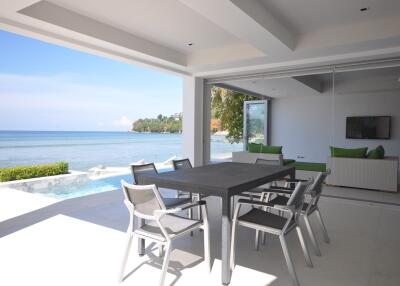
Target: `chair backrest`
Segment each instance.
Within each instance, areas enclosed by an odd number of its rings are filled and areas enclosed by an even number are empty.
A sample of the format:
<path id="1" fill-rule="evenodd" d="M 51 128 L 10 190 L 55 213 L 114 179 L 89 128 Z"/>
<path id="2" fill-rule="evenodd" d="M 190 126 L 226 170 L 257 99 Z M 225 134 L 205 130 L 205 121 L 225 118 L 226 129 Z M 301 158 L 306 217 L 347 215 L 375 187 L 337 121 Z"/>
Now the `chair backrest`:
<path id="1" fill-rule="evenodd" d="M 312 204 L 312 205 L 316 205 L 321 195 L 323 184 L 325 181 L 327 176 L 331 173 L 330 169 L 328 169 L 324 172 L 319 172 L 310 188 L 311 193 L 313 197 Z"/>
<path id="2" fill-rule="evenodd" d="M 165 206 L 161 198 L 161 196 L 156 186 L 154 185 L 133 185 L 121 180 L 121 184 L 124 195 L 126 200 L 133 204 L 134 208 L 134 215 L 141 217 L 148 216 L 152 216 L 155 210 L 165 209 Z"/>
<path id="3" fill-rule="evenodd" d="M 147 163 L 149 164 L 133 165 L 135 164 L 130 165 L 133 178 L 134 178 L 134 183 L 137 185 L 142 185 L 140 178 L 140 175 L 145 174 L 158 174 L 158 172 L 154 164 L 155 163 Z"/>
<path id="4" fill-rule="evenodd" d="M 287 207 L 288 206 L 294 207 L 296 213 L 300 213 L 303 207 L 305 193 L 310 186 L 312 182 L 312 178 L 306 182 L 298 182 L 290 198 L 287 203 Z"/>
<path id="5" fill-rule="evenodd" d="M 257 158 L 255 162 L 255 164 L 272 165 L 281 165 L 281 160 L 277 159 L 273 160 L 275 159 L 267 159 Z"/>
<path id="6" fill-rule="evenodd" d="M 187 159 L 174 160 L 172 161 L 174 169 L 175 170 L 185 169 L 192 168 L 192 165 L 189 159 L 185 158 Z"/>

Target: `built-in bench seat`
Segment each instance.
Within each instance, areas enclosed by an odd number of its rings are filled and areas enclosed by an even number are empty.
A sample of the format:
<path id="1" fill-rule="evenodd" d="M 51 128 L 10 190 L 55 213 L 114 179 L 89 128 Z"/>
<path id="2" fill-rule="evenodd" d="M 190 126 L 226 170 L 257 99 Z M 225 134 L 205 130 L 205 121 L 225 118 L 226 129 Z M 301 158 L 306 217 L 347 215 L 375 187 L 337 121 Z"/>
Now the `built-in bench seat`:
<path id="1" fill-rule="evenodd" d="M 319 172 L 325 172 L 326 170 L 326 164 L 324 163 L 308 162 L 298 162 L 292 159 L 285 159 L 284 161 L 284 165 L 293 166 L 295 167 L 296 171 L 296 178 L 299 179 L 308 179 L 312 177 L 313 179 L 317 174 Z"/>

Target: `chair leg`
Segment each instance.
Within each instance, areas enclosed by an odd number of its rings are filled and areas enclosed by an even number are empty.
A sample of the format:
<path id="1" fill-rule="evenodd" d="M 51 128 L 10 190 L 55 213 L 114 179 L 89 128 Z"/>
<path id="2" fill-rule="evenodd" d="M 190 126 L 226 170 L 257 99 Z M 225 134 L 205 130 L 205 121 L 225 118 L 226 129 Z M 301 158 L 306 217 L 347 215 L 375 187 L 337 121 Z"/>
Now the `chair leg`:
<path id="1" fill-rule="evenodd" d="M 317 256 L 321 256 L 321 252 L 317 241 L 315 235 L 313 231 L 307 215 L 303 215 L 304 221 L 313 246 L 315 253 Z"/>
<path id="2" fill-rule="evenodd" d="M 201 222 L 202 218 L 201 206 L 197 206 L 198 216 L 198 220 L 200 220 Z"/>
<path id="3" fill-rule="evenodd" d="M 256 230 L 255 237 L 255 250 L 258 251 L 259 251 L 260 234 L 260 231 L 258 230 Z"/>
<path id="4" fill-rule="evenodd" d="M 164 247 L 163 244 L 158 244 L 158 256 L 161 257 L 163 256 Z"/>
<path id="5" fill-rule="evenodd" d="M 188 211 L 188 217 L 189 219 L 193 219 L 193 212 L 192 208 L 189 208 Z M 191 231 L 190 234 L 190 236 L 193 236 L 193 231 Z"/>
<path id="6" fill-rule="evenodd" d="M 288 269 L 293 281 L 294 286 L 300 286 L 299 283 L 292 260 L 289 253 L 285 239 L 283 234 L 279 236 L 279 237 L 284 255 L 287 265 Z"/>
<path id="7" fill-rule="evenodd" d="M 232 220 L 234 216 L 235 204 L 235 196 L 232 196 L 231 199 L 231 212 L 230 216 L 231 214 L 231 218 Z"/>
<path id="8" fill-rule="evenodd" d="M 236 232 L 237 222 L 235 221 L 233 221 L 232 226 L 231 244 L 230 259 L 230 268 L 232 272 L 235 266 L 235 255 L 236 237 Z"/>
<path id="9" fill-rule="evenodd" d="M 166 244 L 165 251 L 164 259 L 162 268 L 162 272 L 160 281 L 159 286 L 163 286 L 165 281 L 165 278 L 167 273 L 170 256 L 171 249 L 172 247 L 171 242 L 170 242 Z"/>
<path id="10" fill-rule="evenodd" d="M 121 283 L 123 282 L 124 274 L 130 251 L 131 246 L 133 237 L 133 235 L 131 232 L 128 234 L 128 238 L 125 250 L 122 261 L 121 266 L 121 268 L 119 278 L 119 282 Z"/>
<path id="11" fill-rule="evenodd" d="M 203 223 L 204 227 L 203 231 L 204 235 L 204 258 L 205 262 L 208 272 L 211 272 L 211 266 L 210 247 L 210 232 L 209 228 L 208 217 L 206 214 L 206 207 L 207 206 L 203 205 L 200 207 L 203 208 L 205 214 Z"/>
<path id="12" fill-rule="evenodd" d="M 197 205 L 198 219 L 199 220 L 201 221 L 202 219 L 202 213 L 200 204 L 198 207 Z M 194 198 L 196 202 L 197 201 L 200 201 L 201 199 L 200 194 L 195 194 Z"/>
<path id="13" fill-rule="evenodd" d="M 324 223 L 320 212 L 318 208 L 317 208 L 315 212 L 321 225 L 323 232 L 324 239 L 326 243 L 330 243 L 330 239 L 329 237 Z"/>
<path id="14" fill-rule="evenodd" d="M 296 228 L 299 239 L 303 252 L 306 262 L 309 267 L 313 267 L 313 266 L 310 255 L 309 254 L 309 250 L 308 252 L 307 246 L 304 239 L 301 228 L 297 225 Z"/>
<path id="15" fill-rule="evenodd" d="M 266 233 L 265 232 L 261 232 L 261 242 L 264 246 L 266 243 Z"/>

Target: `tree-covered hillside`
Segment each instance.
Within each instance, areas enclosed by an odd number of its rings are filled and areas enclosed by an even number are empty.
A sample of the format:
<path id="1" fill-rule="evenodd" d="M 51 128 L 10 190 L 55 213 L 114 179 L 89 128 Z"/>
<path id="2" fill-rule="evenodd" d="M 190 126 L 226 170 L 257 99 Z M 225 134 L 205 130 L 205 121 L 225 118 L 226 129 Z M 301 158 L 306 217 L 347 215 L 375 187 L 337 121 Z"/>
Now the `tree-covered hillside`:
<path id="1" fill-rule="evenodd" d="M 180 113 L 178 114 L 172 115 L 168 117 L 161 114 L 156 117 L 158 118 L 148 118 L 136 120 L 133 124 L 132 131 L 141 132 L 150 132 L 159 133 L 163 132 L 172 133 L 182 133 L 182 114 Z"/>

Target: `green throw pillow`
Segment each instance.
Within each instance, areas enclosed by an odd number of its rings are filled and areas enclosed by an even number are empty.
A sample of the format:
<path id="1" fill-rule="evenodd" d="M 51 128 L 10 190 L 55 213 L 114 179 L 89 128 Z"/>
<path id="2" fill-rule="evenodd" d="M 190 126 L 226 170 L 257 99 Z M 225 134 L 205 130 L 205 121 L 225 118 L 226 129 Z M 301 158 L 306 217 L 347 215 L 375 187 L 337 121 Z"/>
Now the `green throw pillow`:
<path id="1" fill-rule="evenodd" d="M 251 153 L 261 153 L 261 150 L 262 144 L 253 143 L 249 143 L 248 146 L 248 151 Z"/>
<path id="2" fill-rule="evenodd" d="M 381 159 L 378 151 L 376 150 L 378 149 L 373 149 L 369 151 L 367 155 L 367 158 L 370 159 Z"/>
<path id="3" fill-rule="evenodd" d="M 334 147 L 331 146 L 330 148 L 332 157 L 336 157 L 355 158 L 365 158 L 367 154 L 367 147 L 363 148 L 350 149 Z"/>
<path id="4" fill-rule="evenodd" d="M 380 145 L 375 149 L 373 149 L 368 152 L 367 157 L 367 158 L 372 159 L 383 159 L 384 157 L 384 148 Z"/>
<path id="5" fill-rule="evenodd" d="M 270 146 L 262 145 L 261 149 L 261 153 L 278 154 L 282 154 L 282 146 Z"/>
<path id="6" fill-rule="evenodd" d="M 382 145 L 379 145 L 376 149 L 379 154 L 380 158 L 383 159 L 385 155 L 385 151 Z"/>

